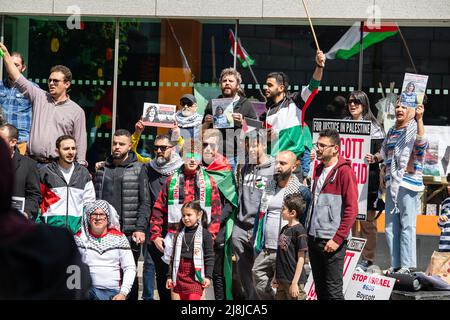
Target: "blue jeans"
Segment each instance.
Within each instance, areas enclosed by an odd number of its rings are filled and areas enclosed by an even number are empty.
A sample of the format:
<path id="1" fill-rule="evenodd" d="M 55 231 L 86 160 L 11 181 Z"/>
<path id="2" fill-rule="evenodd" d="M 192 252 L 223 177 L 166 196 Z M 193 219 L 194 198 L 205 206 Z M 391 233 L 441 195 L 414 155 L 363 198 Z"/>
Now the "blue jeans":
<path id="1" fill-rule="evenodd" d="M 93 287 L 92 287 L 89 292 L 89 296 L 90 300 L 110 300 L 116 295 L 119 293 L 119 290 L 113 289 L 101 289 Z"/>
<path id="2" fill-rule="evenodd" d="M 390 192 L 390 188 L 387 188 L 386 193 L 385 216 L 385 233 L 391 259 L 391 267 L 396 268 L 404 267 L 413 268 L 417 268 L 416 255 L 416 217 L 418 213 L 419 200 L 418 193 L 400 186 L 397 197 L 397 206 L 400 211 L 397 213 L 391 213 L 394 205 Z"/>
<path id="3" fill-rule="evenodd" d="M 142 300 L 154 300 L 155 278 L 155 264 L 151 256 L 148 242 L 143 246 L 144 250 L 144 254 L 143 275 L 143 287 Z"/>

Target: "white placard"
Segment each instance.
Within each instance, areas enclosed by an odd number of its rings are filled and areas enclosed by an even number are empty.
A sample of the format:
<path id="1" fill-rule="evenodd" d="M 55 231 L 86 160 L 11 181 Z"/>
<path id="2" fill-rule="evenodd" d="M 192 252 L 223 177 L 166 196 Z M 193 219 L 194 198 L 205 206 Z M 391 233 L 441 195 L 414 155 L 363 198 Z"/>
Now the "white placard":
<path id="1" fill-rule="evenodd" d="M 144 103 L 143 110 L 142 119 L 144 126 L 153 126 L 158 127 L 173 128 L 175 125 L 175 120 L 174 116 L 176 111 L 176 106 L 174 105 L 161 104 L 151 103 Z"/>
<path id="2" fill-rule="evenodd" d="M 369 274 L 362 272 L 354 271 L 344 296 L 346 300 L 389 300 L 391 294 L 395 284 L 396 279 L 375 274 Z"/>
<path id="3" fill-rule="evenodd" d="M 358 205 L 359 209 L 357 217 L 358 220 L 366 220 L 367 206 L 367 199 L 369 179 L 369 164 L 364 158 L 366 154 L 370 153 L 371 141 L 371 121 L 365 121 L 341 120 L 329 119 L 313 119 L 313 141 L 317 142 L 319 136 L 319 132 L 325 129 L 331 128 L 337 130 L 339 134 L 341 143 L 340 154 L 346 159 L 351 160 L 353 169 L 355 173 L 358 187 Z M 319 161 L 315 159 L 313 163 L 313 170 L 310 171 L 314 180 L 314 173 Z"/>

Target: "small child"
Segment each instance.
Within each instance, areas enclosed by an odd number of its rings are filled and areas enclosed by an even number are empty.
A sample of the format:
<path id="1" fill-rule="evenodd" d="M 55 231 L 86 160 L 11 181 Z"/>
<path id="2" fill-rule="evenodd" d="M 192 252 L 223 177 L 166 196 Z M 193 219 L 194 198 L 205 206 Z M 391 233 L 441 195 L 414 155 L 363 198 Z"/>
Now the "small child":
<path id="1" fill-rule="evenodd" d="M 304 213 L 306 206 L 305 199 L 299 194 L 290 194 L 285 197 L 282 209 L 282 218 L 289 223 L 283 227 L 280 232 L 276 257 L 276 265 L 275 274 L 272 283 L 272 287 L 277 289 L 276 300 L 306 300 L 306 295 L 304 288 L 307 279 L 304 269 L 305 256 L 307 249 L 307 234 L 305 228 L 299 221 L 300 218 Z"/>
<path id="2" fill-rule="evenodd" d="M 438 226 L 441 228 L 441 233 L 439 241 L 439 252 L 450 252 L 450 220 L 449 222 L 450 214 L 450 183 L 447 186 L 447 193 L 448 197 L 441 203 L 441 212 L 439 216 Z M 450 173 L 447 176 L 447 182 L 450 182 Z"/>
<path id="3" fill-rule="evenodd" d="M 199 201 L 192 201 L 184 204 L 181 209 L 182 215 L 178 232 L 174 239 L 174 246 L 167 277 L 166 288 L 180 295 L 180 300 L 200 300 L 204 289 L 209 287 L 211 282 L 214 265 L 214 256 L 212 236 L 207 229 L 207 218 L 206 213 L 201 207 Z"/>

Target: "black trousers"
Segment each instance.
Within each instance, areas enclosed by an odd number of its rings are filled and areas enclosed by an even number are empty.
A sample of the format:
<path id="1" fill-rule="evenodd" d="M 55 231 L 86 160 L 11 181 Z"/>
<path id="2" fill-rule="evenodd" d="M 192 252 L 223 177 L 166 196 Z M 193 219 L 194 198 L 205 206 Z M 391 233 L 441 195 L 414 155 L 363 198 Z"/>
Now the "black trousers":
<path id="1" fill-rule="evenodd" d="M 223 269 L 224 269 L 224 245 L 214 248 L 215 260 L 213 271 L 213 285 L 215 297 L 215 300 L 225 300 L 225 281 Z"/>
<path id="2" fill-rule="evenodd" d="M 345 254 L 347 246 L 346 241 L 334 252 L 330 253 L 324 251 L 324 248 L 329 239 L 319 239 L 308 236 L 308 243 L 309 257 L 311 265 L 311 270 L 313 274 L 314 282 L 318 300 L 344 300 L 343 289 L 343 280 L 342 278 Z"/>
<path id="3" fill-rule="evenodd" d="M 128 240 L 130 244 L 134 260 L 137 268 L 138 262 L 141 252 L 141 246 L 137 244 L 132 239 L 132 235 L 127 235 Z M 139 292 L 138 283 L 138 278 L 136 273 L 135 281 L 134 279 L 133 285 L 127 298 L 129 300 L 138 300 L 138 290 Z"/>
<path id="4" fill-rule="evenodd" d="M 161 300 L 171 300 L 171 294 L 169 289 L 166 289 L 166 284 L 168 271 L 169 267 L 161 258 L 164 254 L 160 251 L 158 249 L 152 241 L 149 243 L 147 243 L 147 248 L 150 255 L 153 261 L 155 268 L 156 282 L 159 298 Z"/>

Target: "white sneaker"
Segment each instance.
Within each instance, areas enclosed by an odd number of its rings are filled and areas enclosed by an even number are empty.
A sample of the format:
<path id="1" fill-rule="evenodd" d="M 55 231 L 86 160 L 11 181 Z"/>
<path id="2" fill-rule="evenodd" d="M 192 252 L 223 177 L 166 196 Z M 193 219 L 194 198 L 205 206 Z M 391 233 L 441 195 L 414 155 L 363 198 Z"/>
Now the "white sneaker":
<path id="1" fill-rule="evenodd" d="M 395 272 L 395 268 L 391 267 L 383 271 L 383 274 L 388 275 L 389 275 Z"/>
<path id="2" fill-rule="evenodd" d="M 401 267 L 396 273 L 405 274 L 409 274 L 411 273 L 409 268 L 405 267 Z"/>

